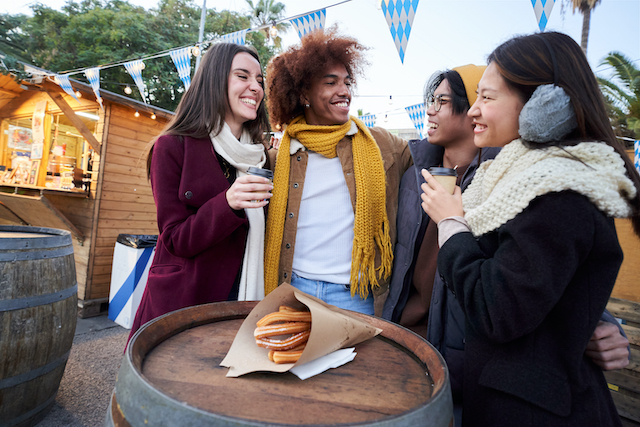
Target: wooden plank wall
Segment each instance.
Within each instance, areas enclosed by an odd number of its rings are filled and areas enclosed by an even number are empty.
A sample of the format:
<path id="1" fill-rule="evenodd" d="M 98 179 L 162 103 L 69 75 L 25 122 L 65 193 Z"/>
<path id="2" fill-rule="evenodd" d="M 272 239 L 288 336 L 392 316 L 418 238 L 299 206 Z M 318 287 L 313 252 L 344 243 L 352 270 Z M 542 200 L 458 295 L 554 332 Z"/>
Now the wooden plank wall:
<path id="1" fill-rule="evenodd" d="M 146 177 L 146 156 L 150 142 L 161 132 L 165 123 L 159 118 L 153 121 L 146 113 L 141 113 L 140 117 L 134 117 L 135 110 L 111 103 L 106 139 L 106 143 L 100 195 L 95 236 L 95 245 L 92 262 L 90 284 L 86 299 L 108 298 L 114 248 L 118 234 L 153 235 L 158 234 L 155 206 L 149 182 Z"/>
<path id="2" fill-rule="evenodd" d="M 611 296 L 617 298 L 624 299 L 640 303 L 640 238 L 634 233 L 630 219 L 617 219 L 615 220 L 619 241 L 624 253 L 624 259 L 621 267 Z"/>
<path id="3" fill-rule="evenodd" d="M 631 348 L 631 356 L 629 365 L 625 369 L 605 372 L 606 378 L 624 427 L 640 427 L 640 304 L 638 303 L 621 299 L 611 298 L 607 306 L 608 310 L 616 317 L 622 319 L 622 326 L 629 340 Z"/>
<path id="4" fill-rule="evenodd" d="M 615 222 L 618 235 L 619 241 L 624 253 L 624 259 L 617 278 L 616 283 L 611 296 L 615 298 L 624 299 L 640 303 L 640 238 L 634 233 L 630 219 L 616 219 Z M 627 153 L 632 162 L 634 154 L 632 150 L 628 150 Z"/>

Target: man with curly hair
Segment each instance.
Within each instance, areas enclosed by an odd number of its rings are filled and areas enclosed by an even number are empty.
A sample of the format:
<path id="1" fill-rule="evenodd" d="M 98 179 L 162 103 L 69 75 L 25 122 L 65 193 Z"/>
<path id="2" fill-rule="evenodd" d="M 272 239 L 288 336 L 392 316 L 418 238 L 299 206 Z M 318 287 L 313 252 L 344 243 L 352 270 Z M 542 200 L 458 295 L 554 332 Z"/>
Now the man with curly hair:
<path id="1" fill-rule="evenodd" d="M 275 165 L 273 196 L 270 201 L 265 250 L 265 293 L 269 293 L 282 283 L 286 283 L 336 306 L 369 314 L 380 313 L 387 294 L 393 259 L 393 249 L 396 237 L 396 218 L 400 178 L 412 162 L 407 142 L 380 128 L 368 128 L 358 119 L 348 114 L 356 74 L 361 74 L 364 61 L 363 53 L 366 48 L 354 39 L 340 36 L 334 27 L 328 30 L 318 30 L 304 37 L 301 44 L 272 59 L 267 69 L 268 108 L 272 127 L 283 132 Z"/>

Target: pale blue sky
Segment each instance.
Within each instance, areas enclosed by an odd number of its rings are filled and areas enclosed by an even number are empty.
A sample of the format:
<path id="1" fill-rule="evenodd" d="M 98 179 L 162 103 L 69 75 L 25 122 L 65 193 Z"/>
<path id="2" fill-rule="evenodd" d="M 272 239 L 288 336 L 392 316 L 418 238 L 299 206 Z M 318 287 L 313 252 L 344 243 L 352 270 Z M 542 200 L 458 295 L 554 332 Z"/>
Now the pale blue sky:
<path id="1" fill-rule="evenodd" d="M 358 83 L 358 91 L 352 102 L 352 114 L 356 114 L 359 108 L 378 115 L 378 125 L 389 128 L 409 128 L 413 126 L 403 108 L 422 101 L 422 90 L 427 79 L 435 71 L 469 63 L 484 64 L 487 56 L 496 46 L 517 34 L 526 34 L 539 31 L 531 0 L 420 0 L 403 65 L 400 60 L 382 11 L 376 7 L 377 0 L 354 0 L 332 7 L 342 0 L 279 0 L 286 5 L 286 18 L 327 6 L 327 26 L 337 23 L 342 33 L 356 38 L 371 49 L 367 53 L 370 64 L 365 75 Z M 619 51 L 640 66 L 640 0 L 603 0 L 593 13 L 587 56 L 595 74 L 610 78 L 611 70 L 598 65 L 610 51 Z M 546 29 L 563 32 L 580 41 L 583 16 L 568 9 L 561 13 L 561 0 L 557 0 Z M 206 0 L 207 8 L 247 11 L 248 7 L 245 0 Z M 32 1 L 5 2 L 1 10 L 10 13 L 29 13 L 28 6 Z M 286 46 L 299 42 L 298 35 L 291 31 L 283 37 Z M 156 6 L 157 0 L 129 0 L 148 9 Z M 47 5 L 56 9 L 64 4 L 64 0 L 40 0 Z M 393 96 L 393 103 L 389 105 L 389 96 Z M 388 122 L 382 119 L 388 114 Z"/>

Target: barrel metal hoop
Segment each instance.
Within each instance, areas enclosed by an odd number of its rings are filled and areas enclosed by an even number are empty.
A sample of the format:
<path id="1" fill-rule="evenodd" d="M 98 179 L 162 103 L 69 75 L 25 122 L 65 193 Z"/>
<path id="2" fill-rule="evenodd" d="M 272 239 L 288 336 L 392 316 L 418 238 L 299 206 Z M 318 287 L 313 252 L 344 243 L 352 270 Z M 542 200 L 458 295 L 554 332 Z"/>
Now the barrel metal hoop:
<path id="1" fill-rule="evenodd" d="M 57 247 L 57 249 L 49 250 L 6 252 L 0 252 L 0 262 L 28 261 L 61 257 L 69 255 L 74 253 L 74 249 L 72 245 L 68 245 L 63 247 Z"/>
<path id="2" fill-rule="evenodd" d="M 29 297 L 23 298 L 4 300 L 0 300 L 0 312 L 17 310 L 50 304 L 67 299 L 77 294 L 78 287 L 77 282 L 74 285 L 61 291 Z M 2 384 L 1 380 L 0 384 Z"/>
<path id="3" fill-rule="evenodd" d="M 38 377 L 46 374 L 66 362 L 70 353 L 70 349 L 57 359 L 49 363 L 31 371 L 11 377 L 3 379 L 0 379 L 0 390 L 18 385 L 34 379 Z"/>
<path id="4" fill-rule="evenodd" d="M 24 238 L 26 237 L 6 238 L 2 239 L 0 249 L 7 250 L 38 249 L 54 248 L 60 246 L 66 246 L 72 243 L 71 233 L 66 230 L 40 227 L 26 226 L 10 226 L 0 225 L 0 231 L 21 232 L 26 233 L 43 234 L 47 236 Z"/>
<path id="5" fill-rule="evenodd" d="M 57 389 L 50 398 L 43 403 L 39 405 L 35 408 L 25 413 L 20 416 L 13 419 L 4 424 L 0 425 L 3 427 L 11 427 L 16 426 L 36 415 L 42 411 L 47 408 L 47 406 L 52 404 L 57 396 Z"/>

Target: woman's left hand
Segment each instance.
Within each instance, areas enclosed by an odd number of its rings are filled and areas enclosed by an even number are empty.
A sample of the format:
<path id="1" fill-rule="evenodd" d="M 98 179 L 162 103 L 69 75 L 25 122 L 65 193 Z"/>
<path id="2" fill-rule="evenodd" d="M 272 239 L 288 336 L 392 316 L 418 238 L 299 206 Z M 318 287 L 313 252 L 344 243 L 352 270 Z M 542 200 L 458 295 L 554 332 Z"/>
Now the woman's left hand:
<path id="1" fill-rule="evenodd" d="M 421 197 L 422 201 L 421 207 L 429 216 L 432 220 L 438 223 L 445 218 L 453 216 L 464 216 L 464 212 L 462 204 L 460 187 L 456 186 L 453 195 L 449 194 L 445 188 L 437 181 L 433 177 L 425 168 L 421 172 L 426 182 L 421 185 L 422 193 Z"/>

